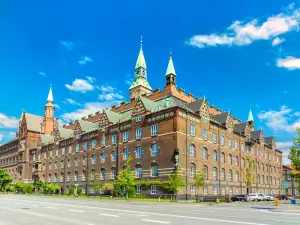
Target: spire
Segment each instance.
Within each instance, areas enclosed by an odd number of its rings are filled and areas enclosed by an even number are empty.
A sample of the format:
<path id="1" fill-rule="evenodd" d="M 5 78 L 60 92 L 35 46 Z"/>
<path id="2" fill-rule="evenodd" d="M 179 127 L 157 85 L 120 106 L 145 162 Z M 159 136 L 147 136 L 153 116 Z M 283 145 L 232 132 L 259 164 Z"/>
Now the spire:
<path id="1" fill-rule="evenodd" d="M 250 106 L 250 109 L 248 117 L 248 122 L 254 121 L 252 111 Z"/>
<path id="2" fill-rule="evenodd" d="M 170 49 L 170 57 L 167 69 L 166 74 L 167 75 L 171 74 L 176 75 L 172 59 L 172 49 Z"/>
<path id="3" fill-rule="evenodd" d="M 140 46 L 140 50 L 136 64 L 135 69 L 137 69 L 141 67 L 145 69 L 147 69 L 146 66 L 146 64 L 143 52 L 142 46 L 143 40 L 142 42 L 142 37 L 141 35 Z"/>
<path id="4" fill-rule="evenodd" d="M 52 89 L 52 84 L 50 84 L 50 88 L 47 100 L 47 102 L 53 102 L 53 98 Z"/>

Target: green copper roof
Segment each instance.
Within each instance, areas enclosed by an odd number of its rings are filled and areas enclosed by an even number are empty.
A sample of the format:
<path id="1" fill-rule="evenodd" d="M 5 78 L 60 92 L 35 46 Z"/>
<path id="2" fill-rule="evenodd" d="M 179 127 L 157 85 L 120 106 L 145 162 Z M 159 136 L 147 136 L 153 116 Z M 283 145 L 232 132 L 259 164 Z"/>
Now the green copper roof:
<path id="1" fill-rule="evenodd" d="M 109 121 L 109 122 L 114 123 L 118 122 L 121 118 L 122 116 L 118 113 L 107 110 L 105 110 L 105 112 Z"/>
<path id="2" fill-rule="evenodd" d="M 66 139 L 70 138 L 74 136 L 74 131 L 73 129 L 69 129 L 61 127 L 58 127 L 59 132 L 60 136 L 60 138 L 65 139 Z"/>
<path id="3" fill-rule="evenodd" d="M 54 136 L 46 135 L 41 135 L 41 138 L 42 144 L 47 144 L 55 142 L 54 141 Z"/>
<path id="4" fill-rule="evenodd" d="M 137 77 L 132 84 L 129 89 L 131 89 L 138 86 L 143 86 L 151 90 L 152 90 L 152 89 L 147 80 L 143 77 Z"/>
<path id="5" fill-rule="evenodd" d="M 142 48 L 142 44 L 140 50 L 136 64 L 135 69 L 137 69 L 141 67 L 146 69 L 146 67 L 147 69 L 146 64 Z"/>
<path id="6" fill-rule="evenodd" d="M 248 117 L 248 121 L 254 121 L 253 117 L 252 110 L 250 109 Z"/>
<path id="7" fill-rule="evenodd" d="M 157 103 L 144 97 L 140 96 L 139 97 L 147 111 L 152 111 L 153 108 L 157 106 Z"/>
<path id="8" fill-rule="evenodd" d="M 172 58 L 172 56 L 170 56 L 170 57 L 167 70 L 166 72 L 166 76 L 167 75 L 171 74 L 176 75 L 173 63 Z"/>

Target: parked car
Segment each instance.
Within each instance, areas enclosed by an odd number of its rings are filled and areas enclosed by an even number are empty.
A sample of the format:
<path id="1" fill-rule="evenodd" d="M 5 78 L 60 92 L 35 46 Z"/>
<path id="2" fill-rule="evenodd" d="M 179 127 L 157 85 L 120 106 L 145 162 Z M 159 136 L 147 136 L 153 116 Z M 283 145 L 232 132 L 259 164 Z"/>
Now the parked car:
<path id="1" fill-rule="evenodd" d="M 275 197 L 278 198 L 280 200 L 289 200 L 288 196 L 284 195 L 280 195 Z"/>
<path id="2" fill-rule="evenodd" d="M 259 195 L 258 193 L 258 201 L 264 201 L 264 194 L 260 193 Z"/>
<path id="3" fill-rule="evenodd" d="M 242 201 L 246 202 L 250 201 L 250 199 L 248 195 L 233 195 L 231 198 L 231 199 L 233 202 L 238 201 Z"/>
<path id="4" fill-rule="evenodd" d="M 252 193 L 248 195 L 250 196 L 249 197 L 251 201 L 262 201 L 263 200 L 262 196 L 261 196 L 257 193 Z"/>
<path id="5" fill-rule="evenodd" d="M 287 196 L 289 200 L 294 199 L 293 195 L 289 194 Z"/>
<path id="6" fill-rule="evenodd" d="M 264 197 L 264 201 L 274 201 L 275 199 L 275 197 L 273 195 L 269 194 L 265 194 Z"/>

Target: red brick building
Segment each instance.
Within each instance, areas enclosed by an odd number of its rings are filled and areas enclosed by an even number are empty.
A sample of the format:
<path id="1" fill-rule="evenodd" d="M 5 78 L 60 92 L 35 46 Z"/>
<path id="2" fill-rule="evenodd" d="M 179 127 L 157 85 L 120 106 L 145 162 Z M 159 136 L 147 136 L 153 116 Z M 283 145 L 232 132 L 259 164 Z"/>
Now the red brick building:
<path id="1" fill-rule="evenodd" d="M 187 186 L 181 189 L 179 194 L 189 197 L 195 193 L 194 174 L 204 169 L 206 176 L 206 186 L 199 191 L 205 195 L 221 195 L 251 192 L 278 193 L 281 182 L 282 172 L 282 152 L 276 150 L 274 137 L 264 135 L 263 130 L 256 130 L 251 110 L 247 122 L 234 118 L 230 112 L 224 112 L 207 102 L 206 98 L 195 98 L 193 94 L 177 88 L 175 71 L 171 55 L 166 74 L 165 88 L 161 90 L 152 90 L 147 80 L 147 69 L 141 45 L 140 51 L 136 65 L 134 81 L 129 90 L 130 102 L 123 102 L 118 106 L 114 106 L 109 110 L 102 110 L 62 127 L 59 126 L 54 116 L 55 111 L 51 87 L 48 97 L 43 116 L 38 116 L 23 112 L 21 118 L 16 138 L 0 147 L 0 167 L 6 168 L 15 181 L 30 183 L 40 179 L 46 183 L 59 183 L 65 192 L 73 184 L 78 184 L 86 191 L 86 185 L 94 173 L 102 179 L 109 182 L 115 179 L 118 173 L 124 166 L 129 155 L 133 158 L 132 170 L 136 172 L 137 180 L 166 180 L 176 166 L 180 167 Z M 149 188 L 143 187 L 137 187 L 137 193 L 154 194 L 165 192 L 154 185 Z M 246 169 L 250 160 L 255 163 L 251 185 L 246 185 Z"/>

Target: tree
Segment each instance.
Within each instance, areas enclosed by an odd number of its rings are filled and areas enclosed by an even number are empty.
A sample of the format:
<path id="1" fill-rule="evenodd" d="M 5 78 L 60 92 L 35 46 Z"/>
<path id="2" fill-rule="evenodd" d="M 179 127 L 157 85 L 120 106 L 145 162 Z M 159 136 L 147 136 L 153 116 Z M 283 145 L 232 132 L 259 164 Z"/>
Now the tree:
<path id="1" fill-rule="evenodd" d="M 60 184 L 55 184 L 53 188 L 53 192 L 56 194 L 59 194 L 61 189 L 61 188 Z"/>
<path id="2" fill-rule="evenodd" d="M 254 176 L 253 171 L 255 168 L 255 161 L 250 159 L 249 157 L 245 160 L 247 160 L 248 165 L 246 169 L 246 174 L 245 181 L 247 188 L 248 186 L 247 191 L 248 194 L 249 192 L 249 188 L 252 184 L 252 183 Z"/>
<path id="3" fill-rule="evenodd" d="M 89 186 L 93 191 L 96 194 L 94 195 L 100 194 L 103 188 L 104 184 L 104 183 L 99 177 L 98 178 L 94 172 L 92 175 L 94 177 L 93 181 L 89 182 Z"/>
<path id="4" fill-rule="evenodd" d="M 34 185 L 35 189 L 39 192 L 37 193 L 40 193 L 40 190 L 44 187 L 44 183 L 40 180 L 37 180 Z"/>
<path id="5" fill-rule="evenodd" d="M 196 201 L 198 201 L 198 190 L 204 186 L 205 182 L 205 172 L 203 168 L 201 171 L 195 174 L 194 178 L 195 182 L 196 194 Z"/>
<path id="6" fill-rule="evenodd" d="M 16 182 L 15 187 L 16 191 L 19 193 L 23 193 L 23 184 L 19 182 Z"/>
<path id="7" fill-rule="evenodd" d="M 135 195 L 135 185 L 134 181 L 136 178 L 136 177 L 135 173 L 130 171 L 131 167 L 132 158 L 130 156 L 127 160 L 126 165 L 120 172 L 115 182 L 114 183 L 114 190 L 119 194 L 123 192 L 124 190 L 126 197 L 126 198 L 131 197 Z"/>
<path id="8" fill-rule="evenodd" d="M 114 189 L 114 185 L 111 183 L 105 183 L 102 190 L 103 190 L 105 195 L 112 195 L 112 193 Z"/>
<path id="9" fill-rule="evenodd" d="M 182 175 L 181 176 L 181 172 L 180 168 L 176 168 L 173 174 L 169 175 L 168 180 L 164 182 L 163 183 L 162 187 L 168 191 L 173 192 L 171 193 L 175 194 L 175 199 L 178 192 L 181 187 L 185 187 L 186 185 L 184 181 L 184 179 Z"/>
<path id="10" fill-rule="evenodd" d="M 12 179 L 8 174 L 5 169 L 0 169 L 0 190 L 5 190 L 7 185 L 9 185 L 12 181 Z"/>
<path id="11" fill-rule="evenodd" d="M 292 166 L 294 170 L 295 170 L 293 174 L 290 174 L 290 176 L 294 178 L 294 181 L 298 183 L 298 190 L 300 190 L 300 172 L 299 174 L 300 168 L 300 128 L 297 128 L 298 137 L 294 139 L 294 143 L 290 150 L 289 156 L 288 157 L 291 161 Z"/>

